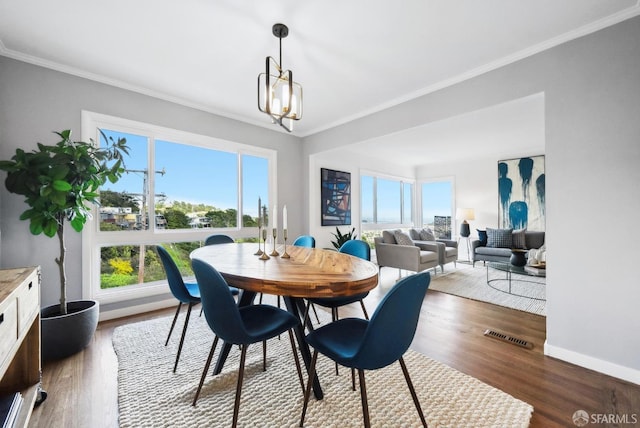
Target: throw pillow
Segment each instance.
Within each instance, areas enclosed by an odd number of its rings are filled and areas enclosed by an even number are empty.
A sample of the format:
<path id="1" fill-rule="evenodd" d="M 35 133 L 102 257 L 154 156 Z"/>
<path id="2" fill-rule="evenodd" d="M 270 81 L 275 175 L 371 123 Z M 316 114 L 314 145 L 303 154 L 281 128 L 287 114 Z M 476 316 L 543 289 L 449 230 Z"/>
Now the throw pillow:
<path id="1" fill-rule="evenodd" d="M 512 233 L 512 243 L 513 247 L 511 248 L 520 249 L 526 249 L 526 245 L 525 236 L 526 228 L 515 230 Z"/>
<path id="2" fill-rule="evenodd" d="M 498 248 L 512 248 L 512 234 L 513 230 L 512 228 L 506 229 L 498 229 L 486 228 L 487 236 L 487 247 Z"/>
<path id="3" fill-rule="evenodd" d="M 383 243 L 388 244 L 396 244 L 396 240 L 392 231 L 385 230 L 384 229 L 382 233 Z"/>
<path id="4" fill-rule="evenodd" d="M 397 242 L 397 244 L 402 245 L 406 245 L 413 246 L 414 242 L 411 238 L 408 233 L 402 232 L 401 230 L 397 230 L 394 232 L 394 236 Z"/>
<path id="5" fill-rule="evenodd" d="M 424 228 L 419 232 L 419 236 L 420 240 L 427 241 L 434 241 L 436 240 L 435 236 L 433 232 L 430 228 Z"/>
<path id="6" fill-rule="evenodd" d="M 411 228 L 410 230 L 409 228 L 409 233 L 410 237 L 414 240 L 420 240 L 420 233 L 417 229 Z"/>
<path id="7" fill-rule="evenodd" d="M 486 246 L 487 244 L 487 234 L 486 230 L 483 230 L 477 229 L 479 239 L 480 243 L 480 246 Z"/>

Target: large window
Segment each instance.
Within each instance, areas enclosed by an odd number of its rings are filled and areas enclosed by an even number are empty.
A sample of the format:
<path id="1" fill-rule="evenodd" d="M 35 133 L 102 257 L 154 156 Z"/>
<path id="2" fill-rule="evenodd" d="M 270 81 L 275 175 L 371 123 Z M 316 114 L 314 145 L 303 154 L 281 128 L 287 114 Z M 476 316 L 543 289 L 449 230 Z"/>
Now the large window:
<path id="1" fill-rule="evenodd" d="M 379 178 L 375 178 L 377 184 L 375 196 L 376 198 L 376 223 L 395 224 L 402 223 L 402 198 L 403 194 L 402 189 L 403 182 Z"/>
<path id="2" fill-rule="evenodd" d="M 375 215 L 376 210 L 375 207 L 375 186 L 374 188 L 375 178 L 371 176 L 362 176 L 360 189 L 361 191 L 361 223 L 366 224 L 371 224 L 375 223 L 376 216 Z"/>
<path id="3" fill-rule="evenodd" d="M 252 240 L 257 238 L 258 198 L 266 208 L 271 198 L 270 191 L 274 187 L 275 152 L 235 143 L 87 112 L 83 112 L 83 139 L 104 142 L 104 138 L 125 138 L 131 152 L 125 159 L 125 174 L 117 183 L 107 182 L 100 191 L 101 206 L 95 210 L 99 220 L 85 229 L 83 236 L 83 251 L 92 253 L 83 263 L 84 295 L 105 302 L 112 302 L 167 292 L 165 274 L 155 250 L 155 245 L 165 245 L 185 276 L 191 275 L 189 257 L 189 252 L 200 246 L 207 236 L 214 233 L 226 233 L 238 240 Z"/>
<path id="4" fill-rule="evenodd" d="M 235 228 L 238 224 L 238 198 L 239 178 L 238 173 L 239 165 L 238 161 L 239 155 L 236 153 L 195 146 L 183 143 L 158 140 L 155 145 L 155 183 L 156 223 L 158 227 L 162 227 L 158 220 L 157 215 L 164 215 L 167 229 L 207 228 Z"/>
<path id="5" fill-rule="evenodd" d="M 243 227 L 257 227 L 256 219 L 259 215 L 257 201 L 262 197 L 263 206 L 269 206 L 266 198 L 269 193 L 268 179 L 269 175 L 269 163 L 266 158 L 259 156 L 254 156 L 245 154 L 241 156 L 242 174 L 242 223 Z"/>
<path id="6" fill-rule="evenodd" d="M 361 217 L 363 238 L 369 242 L 373 243 L 373 237 L 379 234 L 384 229 L 399 227 L 409 227 L 413 225 L 413 183 L 409 180 L 397 178 L 382 177 L 371 175 L 361 175 Z"/>
<path id="7" fill-rule="evenodd" d="M 430 227 L 434 232 L 436 238 L 451 239 L 452 235 L 451 229 L 452 209 L 453 181 L 448 180 L 423 182 L 421 195 L 422 203 L 422 223 L 423 227 Z"/>

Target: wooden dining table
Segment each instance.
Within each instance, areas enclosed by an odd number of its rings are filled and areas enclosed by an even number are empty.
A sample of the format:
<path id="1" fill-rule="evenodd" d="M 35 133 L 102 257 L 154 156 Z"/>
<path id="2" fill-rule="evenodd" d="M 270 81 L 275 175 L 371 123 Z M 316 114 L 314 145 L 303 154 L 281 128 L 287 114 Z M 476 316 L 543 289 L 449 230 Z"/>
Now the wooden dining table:
<path id="1" fill-rule="evenodd" d="M 291 246 L 286 246 L 286 251 L 290 257 L 272 256 L 267 260 L 263 260 L 255 254 L 258 249 L 258 243 L 231 243 L 205 246 L 192 251 L 190 255 L 191 259 L 199 259 L 213 266 L 225 279 L 229 285 L 241 289 L 238 306 L 251 305 L 257 293 L 269 294 L 282 296 L 288 311 L 302 320 L 305 306 L 303 299 L 308 298 L 349 296 L 366 292 L 376 287 L 378 280 L 378 268 L 374 263 L 357 257 L 331 250 Z M 305 339 L 304 327 L 301 323 L 294 331 L 305 365 L 309 367 L 311 356 L 309 347 Z M 217 361 L 214 374 L 220 373 L 232 346 L 225 343 Z M 317 376 L 313 387 L 316 398 L 324 398 Z M 313 329 L 312 323 L 308 319 L 306 328 Z M 283 254 L 284 248 L 278 247 L 279 254 Z M 267 254 L 272 253 L 267 248 Z"/>

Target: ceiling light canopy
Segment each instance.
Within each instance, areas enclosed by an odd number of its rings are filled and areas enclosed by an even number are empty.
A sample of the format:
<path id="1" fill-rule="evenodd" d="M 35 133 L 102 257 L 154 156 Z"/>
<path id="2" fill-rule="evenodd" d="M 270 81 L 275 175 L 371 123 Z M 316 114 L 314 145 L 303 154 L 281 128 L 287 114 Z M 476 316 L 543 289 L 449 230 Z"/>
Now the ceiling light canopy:
<path id="1" fill-rule="evenodd" d="M 288 26 L 278 23 L 273 25 L 272 31 L 274 36 L 278 37 L 279 41 L 279 62 L 270 56 L 266 57 L 266 71 L 258 75 L 258 107 L 260 111 L 267 114 L 272 118 L 272 122 L 280 125 L 290 133 L 293 129 L 293 122 L 302 119 L 302 89 L 301 85 L 293 80 L 293 74 L 291 70 L 285 70 L 281 67 L 282 61 L 282 39 L 288 36 Z"/>

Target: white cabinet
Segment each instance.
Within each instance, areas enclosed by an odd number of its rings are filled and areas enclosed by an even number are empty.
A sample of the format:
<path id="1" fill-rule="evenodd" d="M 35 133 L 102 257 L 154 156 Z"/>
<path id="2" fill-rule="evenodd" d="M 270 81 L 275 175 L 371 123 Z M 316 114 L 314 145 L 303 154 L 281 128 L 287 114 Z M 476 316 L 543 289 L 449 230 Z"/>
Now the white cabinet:
<path id="1" fill-rule="evenodd" d="M 40 272 L 39 267 L 20 268 L 0 270 L 0 395 L 21 392 L 24 399 L 17 421 L 16 427 L 27 427 L 40 384 L 41 367 L 40 354 L 40 318 L 39 314 L 40 288 Z"/>

